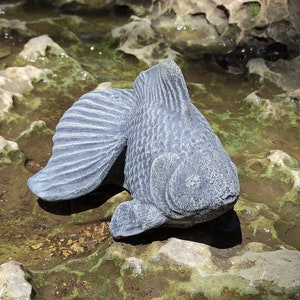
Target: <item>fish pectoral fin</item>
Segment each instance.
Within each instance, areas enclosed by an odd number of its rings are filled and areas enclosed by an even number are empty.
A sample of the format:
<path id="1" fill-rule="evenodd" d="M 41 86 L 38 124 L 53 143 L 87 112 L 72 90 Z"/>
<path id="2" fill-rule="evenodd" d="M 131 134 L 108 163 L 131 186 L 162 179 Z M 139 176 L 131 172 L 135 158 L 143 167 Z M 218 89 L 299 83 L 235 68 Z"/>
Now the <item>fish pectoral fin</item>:
<path id="1" fill-rule="evenodd" d="M 152 204 L 133 199 L 129 201 L 124 202 L 119 205 L 114 212 L 109 226 L 111 233 L 114 238 L 119 238 L 131 236 L 136 235 L 152 228 L 158 227 L 160 225 L 164 223 L 168 220 L 156 206 Z"/>
<path id="2" fill-rule="evenodd" d="M 168 183 L 179 164 L 180 160 L 179 156 L 175 154 L 171 153 L 166 153 L 154 159 L 151 167 L 150 180 L 150 190 L 151 194 L 154 199 L 158 199 L 164 197 Z"/>

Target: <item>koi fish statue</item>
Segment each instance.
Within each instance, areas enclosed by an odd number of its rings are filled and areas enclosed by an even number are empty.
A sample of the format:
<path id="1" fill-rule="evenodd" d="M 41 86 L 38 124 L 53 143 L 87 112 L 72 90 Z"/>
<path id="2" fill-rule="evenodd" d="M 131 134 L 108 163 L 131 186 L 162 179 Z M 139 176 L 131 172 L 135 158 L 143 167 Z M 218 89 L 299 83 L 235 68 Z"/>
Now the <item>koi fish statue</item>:
<path id="1" fill-rule="evenodd" d="M 110 224 L 110 230 L 113 237 L 120 238 L 135 235 L 164 224 L 174 226 L 190 226 L 213 219 L 231 209 L 237 201 L 239 194 L 239 185 L 237 169 L 223 148 L 219 139 L 214 133 L 207 120 L 191 102 L 182 72 L 173 60 L 165 60 L 138 75 L 134 83 L 133 89 L 110 89 L 103 91 L 95 91 L 85 94 L 70 108 L 65 113 L 58 124 L 53 139 L 54 144 L 51 158 L 45 168 L 27 180 L 30 190 L 39 197 L 47 201 L 57 201 L 76 198 L 92 191 L 99 186 L 122 151 L 127 147 L 124 173 L 125 177 L 124 186 L 131 194 L 132 200 L 121 203 L 114 211 Z"/>

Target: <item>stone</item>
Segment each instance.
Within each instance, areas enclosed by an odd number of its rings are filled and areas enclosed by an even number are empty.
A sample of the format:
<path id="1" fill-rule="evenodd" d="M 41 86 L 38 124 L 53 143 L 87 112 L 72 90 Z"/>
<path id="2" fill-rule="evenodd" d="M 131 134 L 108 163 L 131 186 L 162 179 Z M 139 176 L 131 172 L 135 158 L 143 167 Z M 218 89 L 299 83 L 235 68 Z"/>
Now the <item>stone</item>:
<path id="1" fill-rule="evenodd" d="M 300 252 L 283 248 L 272 250 L 263 243 L 254 242 L 228 249 L 219 249 L 196 242 L 181 240 L 174 237 L 162 242 L 156 242 L 138 247 L 127 244 L 108 241 L 95 253 L 87 257 L 66 262 L 59 268 L 34 272 L 34 277 L 43 283 L 40 292 L 41 296 L 46 295 L 47 291 L 53 282 L 57 282 L 57 278 L 63 278 L 69 297 L 76 295 L 76 288 L 71 283 L 85 276 L 84 288 L 81 292 L 81 296 L 90 299 L 98 298 L 109 299 L 179 299 L 220 299 L 224 300 L 237 299 L 260 299 L 262 295 L 267 299 L 279 300 L 284 299 L 298 299 L 300 295 Z"/>
<path id="2" fill-rule="evenodd" d="M 17 143 L 13 141 L 6 140 L 4 137 L 0 136 L 0 166 L 3 164 L 11 164 L 13 163 L 20 164 L 24 162 L 24 157 L 23 153 L 19 150 L 19 147 Z"/>
<path id="3" fill-rule="evenodd" d="M 142 13 L 151 24 L 153 34 L 163 40 L 166 49 L 169 48 L 187 57 L 194 58 L 200 58 L 206 55 L 220 56 L 226 55 L 240 45 L 248 45 L 259 49 L 263 49 L 272 43 L 276 42 L 286 46 L 292 52 L 294 51 L 299 52 L 300 39 L 298 34 L 300 25 L 299 16 L 299 7 L 297 0 L 289 1 L 284 0 L 270 1 L 234 1 L 209 0 L 200 2 L 190 1 L 152 1 L 144 8 L 144 1 L 122 1 L 122 4 L 127 5 L 137 13 L 138 17 Z M 124 50 L 128 51 L 126 35 L 128 34 L 123 31 L 124 36 L 120 36 L 120 50 Z M 155 54 L 160 53 L 161 44 L 151 43 L 152 48 L 151 52 Z M 136 39 L 137 48 L 143 48 L 145 40 L 141 38 Z M 130 54 L 134 54 L 132 49 Z M 156 58 L 152 55 L 152 59 Z"/>
<path id="4" fill-rule="evenodd" d="M 32 82 L 36 82 L 41 80 L 45 78 L 46 74 L 50 71 L 46 69 L 40 69 L 30 65 L 22 67 L 9 67 L 0 72 L 0 116 L 8 113 L 13 106 L 13 97 L 17 97 L 21 98 L 23 93 L 27 92 L 33 89 L 33 85 Z"/>
<path id="5" fill-rule="evenodd" d="M 41 57 L 46 56 L 47 51 L 52 54 L 59 56 L 66 57 L 67 55 L 64 50 L 47 35 L 42 35 L 31 39 L 24 45 L 24 49 L 19 53 L 19 56 L 24 58 L 26 60 L 32 61 L 34 62 L 38 57 L 43 56 Z"/>
<path id="6" fill-rule="evenodd" d="M 165 58 L 173 59 L 176 57 L 177 53 L 173 51 L 165 44 L 164 40 L 153 28 L 149 19 L 145 18 L 133 17 L 131 22 L 125 25 L 116 28 L 112 30 L 112 38 L 120 38 L 120 45 L 117 49 L 123 52 L 134 56 L 148 65 L 152 65 L 159 62 L 160 59 Z"/>
<path id="7" fill-rule="evenodd" d="M 16 261 L 12 261 L 4 263 L 0 266 L 0 299 L 28 300 L 32 299 L 31 297 L 33 293 L 33 288 L 27 280 L 29 275 L 25 273 L 24 268 L 22 264 Z"/>
<path id="8" fill-rule="evenodd" d="M 31 37 L 35 34 L 31 30 L 27 28 L 26 23 L 21 21 L 17 19 L 8 20 L 4 18 L 0 18 L 0 31 L 4 38 L 9 39 L 13 39 L 17 37 L 20 41 L 20 36 L 28 38 L 29 37 Z"/>
<path id="9" fill-rule="evenodd" d="M 290 92 L 294 91 L 298 89 L 300 85 L 300 56 L 299 56 L 291 60 L 280 60 L 273 62 L 263 60 L 265 59 L 257 58 L 249 60 L 247 66 L 249 74 L 256 74 L 263 78 L 268 80 L 274 83 L 285 91 Z"/>

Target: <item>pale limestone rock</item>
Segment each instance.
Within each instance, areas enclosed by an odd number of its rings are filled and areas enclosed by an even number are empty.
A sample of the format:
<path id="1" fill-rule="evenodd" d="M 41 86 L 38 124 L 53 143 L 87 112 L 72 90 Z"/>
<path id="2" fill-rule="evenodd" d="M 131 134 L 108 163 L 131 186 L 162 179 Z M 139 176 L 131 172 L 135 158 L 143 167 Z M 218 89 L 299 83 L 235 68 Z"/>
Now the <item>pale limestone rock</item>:
<path id="1" fill-rule="evenodd" d="M 249 60 L 247 66 L 249 74 L 256 74 L 264 78 L 269 80 L 274 83 L 287 92 L 291 92 L 299 88 L 300 84 L 300 56 L 299 56 L 291 60 L 280 60 L 273 62 L 267 62 L 261 58 L 257 58 Z"/>
<path id="2" fill-rule="evenodd" d="M 21 263 L 14 261 L 3 263 L 0 267 L 0 299 L 29 300 L 31 299 L 32 287 L 26 279 L 26 276 Z"/>
<path id="3" fill-rule="evenodd" d="M 95 89 L 96 90 L 104 90 L 112 88 L 112 82 L 103 82 L 99 84 Z"/>
<path id="4" fill-rule="evenodd" d="M 25 138 L 28 137 L 32 136 L 32 134 L 36 133 L 40 133 L 52 135 L 54 134 L 54 132 L 48 128 L 45 122 L 46 121 L 40 120 L 36 121 L 35 121 L 30 124 L 29 128 L 26 129 L 21 132 L 17 139 L 17 141 L 22 138 L 25 137 Z"/>
<path id="5" fill-rule="evenodd" d="M 148 65 L 156 64 L 161 58 L 167 58 L 174 59 L 176 56 L 176 52 L 164 46 L 163 47 L 162 53 L 157 53 L 158 50 L 164 43 L 163 39 L 153 30 L 150 19 L 134 17 L 131 22 L 123 26 L 116 28 L 112 32 L 112 37 L 121 39 L 121 44 L 118 49 L 124 53 L 133 55 Z"/>
<path id="6" fill-rule="evenodd" d="M 300 27 L 300 7 L 296 0 L 289 1 L 285 0 L 267 1 L 258 0 L 254 1 L 209 0 L 201 1 L 185 1 L 172 0 L 168 1 L 148 1 L 146 8 L 143 1 L 118 1 L 124 5 L 128 5 L 138 15 L 145 15 L 151 24 L 152 36 L 156 36 L 157 41 L 162 40 L 167 48 L 173 49 L 189 57 L 198 58 L 207 53 L 215 55 L 226 55 L 238 45 L 247 45 L 262 49 L 274 42 L 278 42 L 287 46 L 289 50 L 299 51 L 300 39 L 298 32 Z M 146 50 L 145 45 L 151 45 L 151 51 L 148 50 L 148 55 L 156 54 L 163 58 L 159 52 L 161 43 L 154 43 L 146 34 L 143 39 L 136 37 L 135 48 Z M 123 38 L 127 33 L 121 32 L 120 41 L 120 50 L 128 51 L 127 45 L 122 49 L 127 40 Z M 131 50 L 130 53 L 141 59 L 141 53 Z M 146 62 L 152 59 L 147 58 Z"/>
<path id="7" fill-rule="evenodd" d="M 17 30 L 26 31 L 28 30 L 24 22 L 21 21 L 17 19 L 8 20 L 3 18 L 1 18 L 0 21 L 0 29 L 5 28 L 15 29 Z"/>
<path id="8" fill-rule="evenodd" d="M 42 70 L 33 66 L 28 65 L 23 67 L 11 67 L 7 68 L 0 72 L 0 115 L 4 114 L 9 112 L 9 110 L 13 105 L 13 97 L 21 97 L 21 94 L 29 91 L 33 89 L 32 81 L 38 81 L 44 78 L 49 71 L 50 70 Z"/>
<path id="9" fill-rule="evenodd" d="M 6 140 L 4 137 L 0 136 L 0 164 L 7 164 L 16 163 L 20 163 L 24 160 L 24 156 L 22 152 L 19 149 L 19 147 L 17 143 L 13 141 Z"/>
<path id="10" fill-rule="evenodd" d="M 241 252 L 226 259 L 222 262 L 223 268 L 215 262 L 214 255 L 209 246 L 192 242 L 179 240 L 172 238 L 158 250 L 159 255 L 163 255 L 176 263 L 185 265 L 193 269 L 200 277 L 211 276 L 217 276 L 234 275 L 239 276 L 247 280 L 251 283 L 258 281 L 265 280 L 272 284 L 287 288 L 294 287 L 299 287 L 300 283 L 300 252 L 286 249 L 274 250 L 276 251 L 264 250 L 263 244 L 257 243 L 249 243 Z"/>
<path id="11" fill-rule="evenodd" d="M 24 49 L 19 53 L 19 57 L 20 56 L 27 60 L 31 61 L 35 61 L 38 57 L 42 56 L 46 56 L 46 52 L 49 51 L 53 54 L 58 56 L 67 57 L 67 55 L 64 50 L 47 35 L 43 35 L 31 39 L 24 45 Z"/>

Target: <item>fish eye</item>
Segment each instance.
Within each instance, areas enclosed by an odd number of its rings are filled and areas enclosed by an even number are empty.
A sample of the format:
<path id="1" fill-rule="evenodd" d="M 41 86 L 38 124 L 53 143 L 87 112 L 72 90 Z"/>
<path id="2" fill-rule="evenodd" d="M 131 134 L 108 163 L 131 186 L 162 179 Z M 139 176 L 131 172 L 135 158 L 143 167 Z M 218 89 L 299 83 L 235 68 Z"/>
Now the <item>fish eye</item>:
<path id="1" fill-rule="evenodd" d="M 191 188 L 189 189 L 194 189 L 200 186 L 201 182 L 201 179 L 199 175 L 194 174 L 189 176 L 185 179 L 186 187 Z"/>

